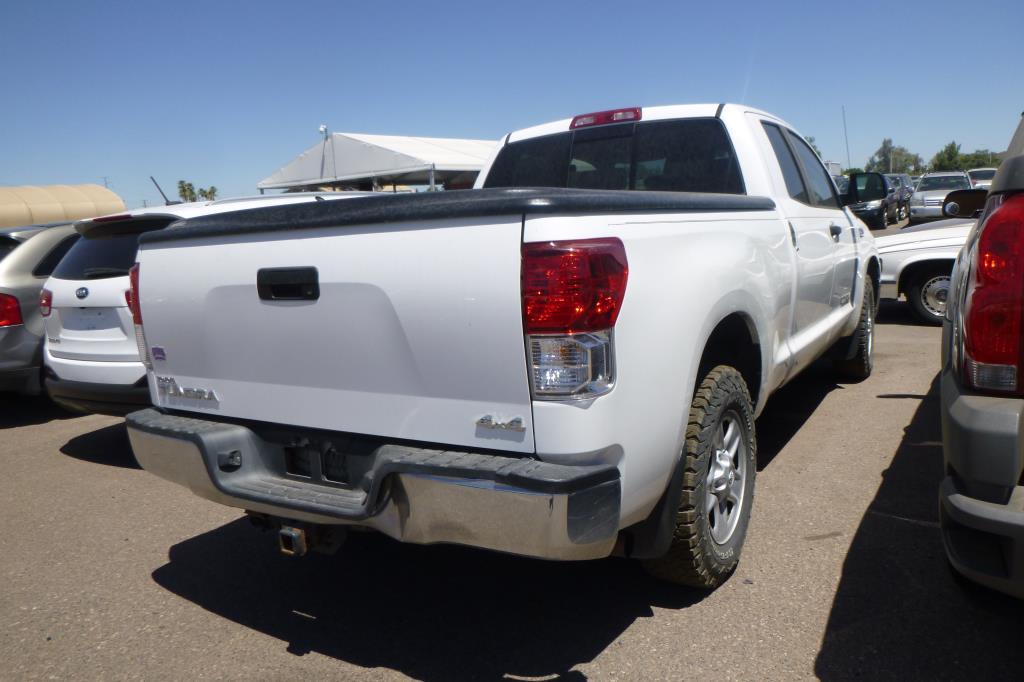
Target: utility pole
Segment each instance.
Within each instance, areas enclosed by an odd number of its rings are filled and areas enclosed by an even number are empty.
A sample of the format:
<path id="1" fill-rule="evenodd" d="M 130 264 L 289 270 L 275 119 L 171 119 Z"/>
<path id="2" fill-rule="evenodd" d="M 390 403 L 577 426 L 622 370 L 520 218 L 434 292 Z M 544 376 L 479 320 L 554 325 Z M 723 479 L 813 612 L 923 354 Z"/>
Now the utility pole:
<path id="1" fill-rule="evenodd" d="M 109 189 L 109 176 L 101 176 L 101 177 L 103 181 L 104 187 Z"/>
<path id="2" fill-rule="evenodd" d="M 847 157 L 847 168 L 851 168 L 852 166 L 849 148 L 846 117 L 845 109 L 845 105 L 842 105 L 842 114 L 844 130 L 844 137 L 846 149 Z"/>

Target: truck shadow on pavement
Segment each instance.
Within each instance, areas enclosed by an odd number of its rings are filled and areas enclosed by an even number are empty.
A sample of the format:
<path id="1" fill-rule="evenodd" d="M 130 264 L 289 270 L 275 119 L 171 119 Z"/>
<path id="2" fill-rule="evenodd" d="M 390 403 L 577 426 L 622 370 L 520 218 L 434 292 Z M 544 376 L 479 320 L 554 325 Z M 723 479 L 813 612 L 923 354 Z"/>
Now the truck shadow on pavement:
<path id="1" fill-rule="evenodd" d="M 879 324 L 920 327 L 926 326 L 916 318 L 909 302 L 904 301 L 900 301 L 889 299 L 883 299 L 879 303 L 876 319 Z"/>
<path id="2" fill-rule="evenodd" d="M 80 460 L 105 465 L 136 469 L 141 469 L 134 457 L 128 438 L 124 421 L 71 438 L 60 450 L 61 453 Z"/>
<path id="3" fill-rule="evenodd" d="M 0 393 L 0 430 L 8 428 L 45 424 L 52 421 L 73 418 L 80 416 L 63 410 L 44 396 L 26 396 L 9 393 Z"/>
<path id="4" fill-rule="evenodd" d="M 591 661 L 615 642 L 636 619 L 653 616 L 652 607 L 680 610 L 702 601 L 706 593 L 673 586 L 648 577 L 637 562 L 615 559 L 577 563 L 544 562 L 452 546 L 405 546 L 377 534 L 352 533 L 336 557 L 312 555 L 297 560 L 278 555 L 274 534 L 261 532 L 242 519 L 172 546 L 167 563 L 152 574 L 155 583 L 217 615 L 286 642 L 288 651 L 299 656 L 314 651 L 358 666 L 396 670 L 419 679 L 495 679 L 507 675 L 584 679 L 573 667 Z M 837 389 L 828 363 L 810 368 L 774 398 L 759 425 L 760 469 L 767 465 L 807 420 L 830 391 Z"/>
<path id="5" fill-rule="evenodd" d="M 815 673 L 823 679 L 1021 679 L 1024 662 L 1024 603 L 956 580 L 947 566 L 938 523 L 938 489 L 943 473 L 938 377 L 919 406 L 851 543 L 816 664 Z M 891 395 L 882 398 L 911 399 L 916 396 Z"/>
<path id="6" fill-rule="evenodd" d="M 667 585 L 648 577 L 637 563 L 621 560 L 574 563 L 544 562 L 455 547 L 403 545 L 376 534 L 353 533 L 338 555 L 290 559 L 277 555 L 275 535 L 258 531 L 243 518 L 170 548 L 170 562 L 153 572 L 153 579 L 162 587 L 214 613 L 288 643 L 287 651 L 299 656 L 314 651 L 361 667 L 393 669 L 417 679 L 499 679 L 505 674 L 563 679 L 585 679 L 572 667 L 594 659 L 636 619 L 652 616 L 652 606 L 680 609 L 702 600 L 703 593 Z"/>

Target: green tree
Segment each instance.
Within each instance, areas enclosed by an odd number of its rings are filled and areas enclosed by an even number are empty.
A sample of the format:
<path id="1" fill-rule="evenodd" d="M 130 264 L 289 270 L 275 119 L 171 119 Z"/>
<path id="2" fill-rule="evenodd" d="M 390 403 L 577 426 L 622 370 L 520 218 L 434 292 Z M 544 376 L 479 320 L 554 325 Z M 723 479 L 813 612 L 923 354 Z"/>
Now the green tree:
<path id="1" fill-rule="evenodd" d="M 843 170 L 843 175 L 850 175 L 856 173 L 863 173 L 864 169 L 857 167 L 849 168 Z"/>
<path id="2" fill-rule="evenodd" d="M 197 200 L 197 194 L 193 185 L 189 182 L 180 179 L 177 184 L 178 192 L 179 197 L 185 202 L 193 202 Z"/>
<path id="3" fill-rule="evenodd" d="M 217 189 L 214 185 L 209 188 L 199 188 L 198 193 L 199 197 L 207 201 L 212 201 L 216 199 Z"/>
<path id="4" fill-rule="evenodd" d="M 917 154 L 912 153 L 904 147 L 894 145 L 890 138 L 885 138 L 880 146 L 868 161 L 865 167 L 865 171 L 887 173 L 908 173 L 915 174 L 921 172 L 924 166 L 922 158 Z"/>
<path id="5" fill-rule="evenodd" d="M 996 152 L 986 149 L 979 149 L 967 154 L 962 154 L 960 158 L 961 165 L 964 170 L 968 169 L 984 167 L 998 167 L 1000 162 Z"/>
<path id="6" fill-rule="evenodd" d="M 954 141 L 951 141 L 940 150 L 932 159 L 930 163 L 930 169 L 933 171 L 950 171 L 962 169 L 962 164 L 960 150 L 961 146 Z"/>

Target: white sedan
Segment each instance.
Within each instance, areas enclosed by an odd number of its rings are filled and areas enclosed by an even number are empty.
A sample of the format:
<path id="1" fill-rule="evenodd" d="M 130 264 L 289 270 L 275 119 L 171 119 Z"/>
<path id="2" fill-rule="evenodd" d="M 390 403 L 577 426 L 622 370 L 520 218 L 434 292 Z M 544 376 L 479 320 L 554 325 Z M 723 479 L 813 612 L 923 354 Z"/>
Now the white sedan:
<path id="1" fill-rule="evenodd" d="M 950 281 L 950 274 L 957 256 L 976 222 L 974 219 L 955 218 L 903 229 L 897 234 L 876 237 L 875 241 L 882 260 L 880 283 L 880 298 L 896 299 L 905 296 L 919 320 L 927 324 L 941 325 L 945 313 Z"/>

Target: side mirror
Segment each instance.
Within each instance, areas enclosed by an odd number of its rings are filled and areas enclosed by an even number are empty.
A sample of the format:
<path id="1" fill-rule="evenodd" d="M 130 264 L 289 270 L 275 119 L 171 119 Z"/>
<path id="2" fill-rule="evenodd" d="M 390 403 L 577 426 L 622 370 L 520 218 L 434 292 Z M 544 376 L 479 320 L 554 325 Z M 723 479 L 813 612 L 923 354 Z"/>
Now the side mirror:
<path id="1" fill-rule="evenodd" d="M 942 209 L 943 215 L 950 217 L 970 218 L 983 209 L 988 193 L 987 189 L 955 190 L 946 195 Z"/>
<path id="2" fill-rule="evenodd" d="M 849 186 L 848 193 L 843 196 L 844 205 L 884 199 L 888 196 L 884 177 L 881 173 L 867 172 L 865 173 L 854 173 L 849 176 Z"/>

